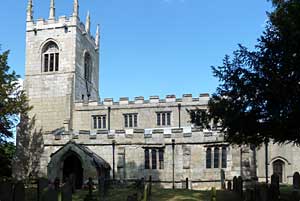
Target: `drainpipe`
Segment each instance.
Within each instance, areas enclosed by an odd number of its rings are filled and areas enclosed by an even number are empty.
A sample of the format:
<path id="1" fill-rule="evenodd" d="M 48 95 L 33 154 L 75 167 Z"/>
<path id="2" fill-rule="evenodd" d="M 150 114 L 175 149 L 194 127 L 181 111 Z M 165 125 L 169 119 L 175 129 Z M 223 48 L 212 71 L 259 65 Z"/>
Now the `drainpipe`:
<path id="1" fill-rule="evenodd" d="M 179 102 L 178 107 L 178 118 L 179 122 L 178 127 L 181 128 L 181 105 Z"/>
<path id="2" fill-rule="evenodd" d="M 110 132 L 110 121 L 111 111 L 111 107 L 108 107 L 108 129 Z"/>
<path id="3" fill-rule="evenodd" d="M 174 154 L 175 146 L 175 139 L 172 139 L 172 188 L 175 189 L 175 163 L 174 156 L 175 152 Z"/>
<path id="4" fill-rule="evenodd" d="M 269 181 L 268 180 L 268 141 L 265 141 L 265 169 L 266 181 L 267 185 Z"/>
<path id="5" fill-rule="evenodd" d="M 112 170 L 113 177 L 113 181 L 115 181 L 115 140 L 113 140 L 112 143 L 112 150 L 113 154 L 112 152 L 113 156 L 113 172 Z"/>

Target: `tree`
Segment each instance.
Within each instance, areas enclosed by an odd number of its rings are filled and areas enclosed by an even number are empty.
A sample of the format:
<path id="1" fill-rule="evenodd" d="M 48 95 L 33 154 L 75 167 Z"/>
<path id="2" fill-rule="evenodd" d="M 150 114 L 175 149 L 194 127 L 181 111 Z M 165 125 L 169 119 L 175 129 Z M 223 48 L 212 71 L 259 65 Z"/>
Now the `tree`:
<path id="1" fill-rule="evenodd" d="M 300 11 L 300 0 L 272 0 L 275 10 L 268 14 L 269 20 L 263 34 L 259 39 L 255 51 L 250 51 L 242 45 L 233 53 L 233 57 L 225 56 L 222 66 L 212 67 L 214 76 L 219 79 L 220 84 L 209 102 L 208 114 L 205 118 L 212 119 L 218 122 L 224 133 L 227 140 L 232 143 L 241 144 L 259 144 L 271 140 L 276 143 L 283 143 L 287 142 L 300 143 L 300 125 L 297 120 L 300 115 Z"/>
<path id="2" fill-rule="evenodd" d="M 27 100 L 25 93 L 21 88 L 19 84 L 18 79 L 21 77 L 15 73 L 15 71 L 10 72 L 10 68 L 7 63 L 8 56 L 10 51 L 6 51 L 0 54 L 0 142 L 6 141 L 7 138 L 13 138 L 13 128 L 15 128 L 19 120 L 19 114 L 24 113 L 31 108 L 26 104 Z"/>

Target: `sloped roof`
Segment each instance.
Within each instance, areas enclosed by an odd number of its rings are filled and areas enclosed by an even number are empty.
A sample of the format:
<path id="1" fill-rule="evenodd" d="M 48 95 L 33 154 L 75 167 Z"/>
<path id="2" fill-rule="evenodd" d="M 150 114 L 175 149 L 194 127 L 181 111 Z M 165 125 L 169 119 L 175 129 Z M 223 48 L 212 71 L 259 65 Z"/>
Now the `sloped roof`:
<path id="1" fill-rule="evenodd" d="M 71 146 L 75 146 L 81 150 L 90 158 L 91 158 L 94 163 L 95 166 L 100 168 L 101 167 L 102 167 L 106 169 L 111 169 L 110 165 L 105 160 L 90 149 L 87 147 L 83 145 L 79 144 L 78 145 L 75 141 L 71 140 L 62 147 L 55 152 L 51 154 L 51 158 L 55 156 L 56 154 L 60 152 L 64 149 Z"/>

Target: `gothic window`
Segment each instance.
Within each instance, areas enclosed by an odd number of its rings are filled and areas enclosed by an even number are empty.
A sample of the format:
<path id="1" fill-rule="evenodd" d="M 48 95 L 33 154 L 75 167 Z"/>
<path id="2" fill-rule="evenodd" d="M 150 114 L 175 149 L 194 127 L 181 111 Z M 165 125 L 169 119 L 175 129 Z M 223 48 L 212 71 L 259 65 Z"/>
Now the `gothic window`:
<path id="1" fill-rule="evenodd" d="M 222 147 L 222 168 L 227 168 L 227 147 Z"/>
<path id="2" fill-rule="evenodd" d="M 150 167 L 150 162 L 149 153 L 149 149 L 145 149 L 144 153 L 145 151 L 145 169 L 149 169 Z"/>
<path id="3" fill-rule="evenodd" d="M 84 78 L 85 80 L 90 82 L 91 81 L 92 67 L 92 61 L 91 57 L 89 53 L 85 53 L 84 58 Z"/>
<path id="4" fill-rule="evenodd" d="M 214 168 L 219 168 L 219 148 L 217 147 L 215 147 L 214 152 Z"/>
<path id="5" fill-rule="evenodd" d="M 93 128 L 96 129 L 106 129 L 106 115 L 95 115 L 97 116 L 92 116 L 93 122 Z"/>
<path id="6" fill-rule="evenodd" d="M 132 113 L 128 114 L 124 114 L 124 126 L 127 128 L 137 127 L 138 126 L 138 122 L 137 115 L 139 115 L 135 113 Z"/>
<path id="7" fill-rule="evenodd" d="M 152 149 L 152 153 L 151 151 L 152 157 L 152 169 L 157 169 L 157 153 L 156 149 Z"/>
<path id="8" fill-rule="evenodd" d="M 157 117 L 157 126 L 170 126 L 171 124 L 171 112 L 158 112 L 156 113 Z"/>
<path id="9" fill-rule="evenodd" d="M 206 151 L 206 168 L 211 168 L 211 156 L 212 152 L 211 154 L 211 149 L 209 146 Z"/>
<path id="10" fill-rule="evenodd" d="M 44 46 L 42 54 L 42 67 L 44 72 L 51 72 L 58 71 L 59 69 L 59 49 L 57 45 L 57 44 L 52 41 L 50 41 Z"/>
<path id="11" fill-rule="evenodd" d="M 159 169 L 164 169 L 164 150 L 163 149 L 159 149 Z"/>

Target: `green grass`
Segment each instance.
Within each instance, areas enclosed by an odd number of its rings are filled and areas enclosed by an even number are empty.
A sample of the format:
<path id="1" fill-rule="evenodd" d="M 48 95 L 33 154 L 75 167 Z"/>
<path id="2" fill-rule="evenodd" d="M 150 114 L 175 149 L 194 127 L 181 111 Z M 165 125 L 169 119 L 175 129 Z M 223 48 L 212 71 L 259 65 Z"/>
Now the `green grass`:
<path id="1" fill-rule="evenodd" d="M 179 189 L 164 189 L 157 187 L 152 187 L 152 201 L 210 201 L 210 191 L 199 191 Z M 115 188 L 110 189 L 106 197 L 106 201 L 126 201 L 128 195 L 133 195 L 136 191 L 133 187 L 121 188 Z M 217 201 L 240 201 L 239 197 L 235 194 L 231 192 L 225 191 L 217 191 Z M 88 192 L 87 190 L 76 191 L 76 192 L 73 196 L 73 201 L 83 201 Z M 96 195 L 98 195 L 97 191 L 92 192 Z"/>

